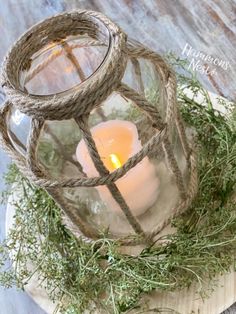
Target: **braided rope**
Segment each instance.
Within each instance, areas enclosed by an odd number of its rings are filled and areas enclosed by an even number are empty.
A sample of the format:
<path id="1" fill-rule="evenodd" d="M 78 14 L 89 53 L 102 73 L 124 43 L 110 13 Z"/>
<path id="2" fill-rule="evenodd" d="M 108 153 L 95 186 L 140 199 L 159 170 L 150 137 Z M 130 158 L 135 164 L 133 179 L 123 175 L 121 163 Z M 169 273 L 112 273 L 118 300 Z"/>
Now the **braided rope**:
<path id="1" fill-rule="evenodd" d="M 91 11 L 76 11 L 74 12 L 62 14 L 48 19 L 38 24 L 33 27 L 17 41 L 5 59 L 3 65 L 2 86 L 13 104 L 22 112 L 28 115 L 36 117 L 42 117 L 46 119 L 61 120 L 68 119 L 88 113 L 99 103 L 105 100 L 118 85 L 123 76 L 126 66 L 126 57 L 125 52 L 126 35 L 113 23 L 100 13 Z M 22 54 L 24 54 L 24 59 L 29 58 L 39 49 L 54 40 L 58 39 L 59 34 L 62 39 L 69 34 L 73 34 L 77 28 L 76 24 L 82 34 L 88 32 L 94 36 L 98 21 L 108 28 L 110 33 L 108 38 L 109 42 L 109 52 L 99 71 L 96 71 L 91 79 L 86 81 L 81 84 L 81 88 L 75 88 L 59 95 L 54 95 L 42 97 L 27 94 L 18 89 L 19 66 L 22 62 Z"/>
<path id="2" fill-rule="evenodd" d="M 153 127 L 158 129 L 163 127 L 163 122 L 162 122 L 159 114 L 157 109 L 150 104 L 148 102 L 143 96 L 134 91 L 134 90 L 123 84 L 122 84 L 119 90 L 124 96 L 132 101 L 140 108 L 146 111 L 148 115 L 152 122 Z M 180 193 L 181 198 L 184 199 L 186 198 L 186 194 L 185 190 L 183 177 L 179 168 L 176 160 L 170 143 L 168 138 L 166 136 L 163 140 L 163 147 L 170 169 L 174 175 L 176 182 L 178 188 Z M 173 89 L 170 93 L 172 98 Z M 170 123 L 170 119 L 167 119 L 167 122 Z"/>
<path id="3" fill-rule="evenodd" d="M 190 148 L 176 101 L 176 82 L 174 73 L 159 55 L 136 42 L 132 41 L 126 42 L 126 35 L 113 23 L 100 13 L 89 11 L 80 10 L 69 13 L 64 13 L 48 19 L 34 26 L 17 41 L 5 59 L 3 66 L 2 83 L 8 99 L 1 111 L 0 122 L 0 143 L 16 163 L 22 173 L 38 185 L 43 187 L 55 200 L 64 212 L 66 225 L 77 236 L 89 242 L 100 237 L 98 232 L 80 217 L 80 211 L 67 203 L 63 196 L 62 188 L 106 186 L 119 206 L 138 237 L 115 238 L 125 245 L 135 245 L 151 241 L 172 219 L 188 208 L 197 192 L 198 185 L 196 165 L 196 160 L 193 149 Z M 124 97 L 132 101 L 147 117 L 155 133 L 143 146 L 141 150 L 125 162 L 121 167 L 110 173 L 103 164 L 88 126 L 88 118 L 91 111 L 102 103 L 113 92 L 118 92 Z M 179 203 L 172 209 L 171 214 L 164 222 L 148 232 L 144 232 L 141 225 L 130 209 L 115 182 L 162 144 L 166 161 L 172 173 L 179 191 L 180 199 Z M 89 178 L 84 176 L 79 178 L 55 180 L 49 177 L 46 172 L 40 165 L 37 158 L 37 149 L 41 132 L 46 120 L 64 120 L 73 118 L 81 130 L 91 158 L 100 176 Z M 29 82 L 32 78 L 62 53 L 63 49 L 76 68 L 83 82 L 74 88 L 56 95 L 40 96 L 27 94 L 19 88 L 19 68 L 27 70 L 32 56 L 40 49 L 53 42 L 60 43 L 62 49 L 50 56 L 26 76 L 25 82 Z M 84 81 L 84 74 L 73 54 L 74 45 L 68 45 L 64 40 L 68 35 L 90 35 L 91 41 L 87 41 L 87 45 L 102 45 L 108 47 L 107 55 L 97 71 L 88 79 Z M 150 104 L 145 97 L 139 58 L 147 59 L 153 64 L 164 86 L 166 98 L 166 111 L 164 121 L 156 107 Z M 32 117 L 31 126 L 27 141 L 26 155 L 22 156 L 13 145 L 8 134 L 7 117 L 10 113 L 12 105 L 22 112 Z M 190 179 L 186 188 L 183 177 L 175 157 L 171 141 L 170 130 L 173 126 L 176 126 L 190 173 Z M 139 92 L 137 92 L 122 82 L 128 58 L 130 58 L 138 84 Z"/>
<path id="4" fill-rule="evenodd" d="M 27 141 L 27 150 L 26 159 L 27 167 L 32 173 L 32 177 L 47 177 L 46 173 L 39 165 L 37 155 L 37 149 L 39 141 L 39 137 L 42 129 L 45 122 L 43 119 L 39 120 L 40 119 L 32 119 L 31 124 L 29 135 Z M 97 233 L 87 224 L 83 222 L 82 218 L 81 218 L 78 210 L 66 203 L 66 202 L 62 196 L 63 194 L 60 188 L 46 188 L 47 192 L 54 198 L 59 206 L 60 206 L 70 219 L 73 226 L 74 224 L 73 230 L 76 226 L 77 232 L 79 227 L 79 233 L 81 236 L 81 232 L 88 237 L 95 238 L 97 237 Z"/>
<path id="5" fill-rule="evenodd" d="M 89 150 L 90 156 L 96 168 L 100 175 L 101 176 L 107 175 L 110 173 L 109 172 L 103 163 L 96 147 L 96 145 L 88 125 L 88 116 L 83 116 L 81 119 L 77 118 L 76 121 L 78 124 L 83 134 L 83 137 L 87 146 Z M 112 183 L 106 182 L 106 185 L 111 194 L 122 210 L 130 224 L 133 228 L 136 233 L 140 235 L 145 235 L 140 224 L 139 223 L 132 213 L 130 209 L 115 183 L 111 182 Z"/>
<path id="6" fill-rule="evenodd" d="M 178 205 L 171 210 L 171 214 L 163 223 L 159 225 L 151 231 L 150 237 L 152 238 L 162 231 L 166 226 L 170 224 L 172 220 L 185 211 L 191 204 L 197 193 L 198 189 L 198 178 L 197 173 L 196 158 L 194 153 L 192 153 L 190 159 L 190 172 L 191 174 L 189 183 L 188 194 L 185 200 L 180 202 Z"/>
<path id="7" fill-rule="evenodd" d="M 51 54 L 42 62 L 36 66 L 33 70 L 28 73 L 24 81 L 25 86 L 30 80 L 31 80 L 48 65 L 51 63 L 60 56 L 61 56 L 64 51 L 63 48 L 61 48 L 53 52 L 53 54 Z M 79 44 L 70 44 L 70 48 L 72 51 L 77 48 L 95 46 L 103 46 L 105 45 L 100 42 L 95 40 L 88 40 L 84 41 L 83 39 L 83 42 Z"/>

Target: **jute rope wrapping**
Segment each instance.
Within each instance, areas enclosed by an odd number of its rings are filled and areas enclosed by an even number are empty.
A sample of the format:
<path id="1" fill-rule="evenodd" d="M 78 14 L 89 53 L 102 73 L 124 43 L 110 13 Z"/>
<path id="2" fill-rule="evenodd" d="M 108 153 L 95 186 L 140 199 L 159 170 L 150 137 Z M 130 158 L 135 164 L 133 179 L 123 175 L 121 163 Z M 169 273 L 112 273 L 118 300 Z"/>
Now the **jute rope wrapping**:
<path id="1" fill-rule="evenodd" d="M 127 41 L 126 36 L 120 28 L 103 15 L 96 12 L 79 10 L 58 15 L 48 19 L 34 26 L 21 37 L 14 45 L 4 61 L 1 83 L 7 96 L 7 101 L 1 110 L 0 123 L 1 134 L 0 139 L 3 147 L 15 162 L 23 174 L 35 183 L 44 188 L 54 198 L 65 214 L 67 226 L 78 237 L 82 237 L 87 240 L 96 240 L 99 236 L 98 231 L 82 219 L 79 211 L 65 202 L 61 189 L 68 187 L 93 187 L 101 185 L 106 185 L 138 237 L 126 237 L 118 240 L 123 244 L 135 245 L 149 242 L 175 217 L 185 210 L 191 203 L 197 191 L 198 186 L 196 164 L 194 154 L 188 143 L 176 100 L 176 82 L 175 75 L 160 56 L 135 41 Z M 76 62 L 68 44 L 63 41 L 68 35 L 82 35 L 88 34 L 92 40 L 85 43 L 89 46 L 98 44 L 109 46 L 107 56 L 99 69 L 88 79 L 84 81 L 77 87 L 63 93 L 47 96 L 37 96 L 26 93 L 19 88 L 19 68 L 28 69 L 32 55 L 51 42 L 61 41 L 72 62 Z M 110 173 L 104 165 L 99 155 L 88 125 L 88 120 L 90 112 L 101 104 L 112 92 L 116 92 L 130 100 L 147 116 L 155 133 L 143 146 L 141 150 L 133 156 L 121 167 Z M 147 233 L 133 214 L 117 186 L 116 181 L 123 176 L 146 156 L 160 145 L 162 146 L 167 164 L 174 177 L 181 199 L 170 215 L 163 223 Z M 89 178 L 85 176 L 71 179 L 53 180 L 39 164 L 37 157 L 37 149 L 40 135 L 46 120 L 65 120 L 74 119 L 81 131 L 88 148 L 90 156 L 99 174 L 98 177 Z M 165 120 L 162 119 L 156 107 L 149 103 L 144 95 L 144 88 L 140 75 L 140 66 L 138 61 L 140 57 L 152 62 L 165 87 L 166 99 L 166 113 Z M 32 118 L 30 132 L 28 137 L 25 157 L 16 150 L 8 134 L 7 116 L 11 110 L 13 106 Z M 176 127 L 190 172 L 188 187 L 185 186 L 184 180 L 175 157 L 170 139 L 170 129 L 173 125 Z M 139 85 L 139 93 L 126 85 L 122 81 L 128 58 L 132 62 Z M 28 81 L 62 53 L 61 50 L 40 64 L 26 77 Z M 101 24 L 107 29 L 108 35 L 99 29 Z M 78 64 L 78 75 L 83 75 Z"/>

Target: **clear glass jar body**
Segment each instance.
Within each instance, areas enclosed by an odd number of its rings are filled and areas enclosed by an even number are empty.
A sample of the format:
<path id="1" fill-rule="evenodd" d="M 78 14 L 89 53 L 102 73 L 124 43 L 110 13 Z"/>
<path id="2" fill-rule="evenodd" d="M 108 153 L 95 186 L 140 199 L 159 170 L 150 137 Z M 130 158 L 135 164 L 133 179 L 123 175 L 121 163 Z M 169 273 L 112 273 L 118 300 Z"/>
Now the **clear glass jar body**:
<path id="1" fill-rule="evenodd" d="M 79 35 L 69 36 L 58 42 L 52 42 L 33 55 L 29 67 L 21 66 L 19 81 L 19 89 L 32 95 L 45 96 L 63 93 L 73 93 L 74 88 L 82 88 L 84 81 L 93 80 L 93 76 L 101 67 L 109 52 L 109 34 L 104 26 L 100 25 L 101 33 L 107 35 L 101 44 L 88 35 Z M 119 168 L 142 149 L 145 144 L 155 135 L 156 131 L 152 126 L 148 117 L 134 102 L 118 92 L 114 92 L 89 114 L 89 127 L 101 158 L 105 166 L 110 173 Z M 166 220 L 180 200 L 179 192 L 172 172 L 167 164 L 162 146 L 160 144 L 146 155 L 142 160 L 119 179 L 115 183 L 133 215 L 137 220 L 145 232 L 149 232 Z M 82 177 L 94 177 L 100 176 L 90 156 L 83 138 L 80 128 L 74 119 L 60 121 L 54 120 L 47 120 L 40 135 L 37 151 L 38 160 L 40 164 L 51 178 L 59 180 Z M 76 209 L 83 221 L 101 233 L 105 232 L 112 237 L 120 237 L 135 233 L 132 227 L 106 185 L 101 186 L 68 188 L 62 189 L 65 202 Z M 149 101 L 151 105 L 157 109 L 161 117 L 165 120 L 166 108 L 166 91 L 156 67 L 152 62 L 146 59 L 133 57 L 128 59 L 126 70 L 122 82 L 130 87 Z M 20 112 L 17 108 L 13 108 L 8 117 L 9 135 L 14 145 L 22 155 L 26 155 L 26 145 L 31 121 L 30 117 Z M 172 127 L 169 137 L 179 168 L 183 175 L 185 184 L 188 185 L 189 175 L 185 157 L 177 131 Z"/>

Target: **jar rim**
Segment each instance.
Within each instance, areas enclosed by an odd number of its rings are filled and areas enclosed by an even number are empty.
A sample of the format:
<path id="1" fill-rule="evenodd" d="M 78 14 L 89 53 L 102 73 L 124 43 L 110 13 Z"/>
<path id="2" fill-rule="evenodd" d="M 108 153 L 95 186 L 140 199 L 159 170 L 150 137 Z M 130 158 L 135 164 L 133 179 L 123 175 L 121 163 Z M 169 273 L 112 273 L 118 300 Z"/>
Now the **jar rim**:
<path id="1" fill-rule="evenodd" d="M 127 60 L 124 52 L 126 44 L 126 36 L 120 28 L 101 13 L 92 11 L 77 10 L 71 12 L 57 15 L 47 19 L 35 25 L 22 36 L 19 39 L 10 50 L 3 64 L 2 83 L 6 95 L 9 96 L 14 105 L 22 112 L 31 116 L 42 117 L 46 119 L 59 120 L 73 118 L 74 115 L 78 116 L 89 112 L 97 105 L 98 99 L 100 103 L 119 85 L 124 73 Z M 108 30 L 106 39 L 108 43 L 107 51 L 102 62 L 96 70 L 84 81 L 64 91 L 55 94 L 45 95 L 36 95 L 27 93 L 20 89 L 19 78 L 20 69 L 23 62 L 25 67 L 34 53 L 38 51 L 43 47 L 50 42 L 58 40 L 66 36 L 73 35 L 73 33 L 86 32 L 88 28 L 96 34 L 106 35 L 99 30 L 99 24 L 104 25 L 107 32 Z M 67 111 L 60 115 L 58 112 L 62 112 L 66 106 Z M 102 89 L 103 95 L 101 93 Z"/>
<path id="2" fill-rule="evenodd" d="M 106 48 L 100 57 L 100 61 L 94 71 L 85 76 L 82 67 L 78 68 L 84 76 L 84 78 L 77 82 L 65 88 L 61 88 L 54 92 L 46 92 L 44 93 L 40 92 L 40 89 L 45 87 L 50 89 L 50 85 L 45 85 L 43 84 L 39 86 L 39 90 L 35 92 L 30 91 L 26 86 L 35 77 L 37 81 L 37 75 L 42 73 L 44 77 L 46 73 L 51 74 L 47 72 L 42 72 L 45 70 L 47 71 L 47 66 L 51 64 L 56 59 L 65 54 L 65 58 L 68 58 L 68 51 L 63 49 L 64 43 L 69 48 L 67 48 L 76 60 L 78 60 L 73 51 L 74 49 L 81 48 L 80 44 L 72 43 L 77 41 L 80 37 L 76 35 L 72 37 L 68 37 L 58 42 L 52 42 L 52 44 L 47 45 L 32 55 L 31 59 L 33 64 L 34 60 L 37 65 L 30 67 L 30 70 L 24 70 L 20 67 L 19 74 L 19 80 L 18 82 L 20 91 L 27 91 L 31 95 L 39 97 L 42 97 L 54 95 L 59 95 L 63 96 L 64 93 L 68 92 L 68 93 L 72 92 L 79 86 L 92 77 L 99 69 L 104 63 L 109 51 L 110 40 L 110 36 L 107 44 L 101 45 Z M 62 75 L 62 79 L 63 81 L 67 79 L 65 70 L 65 76 L 60 72 L 55 70 L 57 75 Z M 95 46 L 90 46 L 89 44 L 84 46 L 84 48 L 90 48 Z M 41 63 L 37 63 L 38 59 L 42 59 Z M 96 46 L 100 46 L 99 41 Z M 76 68 L 74 63 L 71 65 Z"/>

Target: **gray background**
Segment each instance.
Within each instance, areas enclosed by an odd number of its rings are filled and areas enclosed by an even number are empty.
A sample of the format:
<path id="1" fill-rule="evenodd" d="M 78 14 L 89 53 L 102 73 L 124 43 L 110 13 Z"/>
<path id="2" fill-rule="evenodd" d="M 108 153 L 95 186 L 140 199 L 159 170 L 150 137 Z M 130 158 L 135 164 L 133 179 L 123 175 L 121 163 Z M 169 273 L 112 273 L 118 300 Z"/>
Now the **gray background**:
<path id="1" fill-rule="evenodd" d="M 0 0 L 0 62 L 13 42 L 29 27 L 35 23 L 47 17 L 60 12 L 77 8 L 82 8 L 98 10 L 106 14 L 116 22 L 131 36 L 143 42 L 151 48 L 161 53 L 165 53 L 171 51 L 180 56 L 186 43 L 190 44 L 193 48 L 204 53 L 220 59 L 226 60 L 230 65 L 227 71 L 217 68 L 216 75 L 198 75 L 201 81 L 206 88 L 231 100 L 236 100 L 235 82 L 236 72 L 236 2 L 232 0 L 201 0 L 197 1 L 191 0 L 148 0 L 144 1 L 138 0 L 88 0 L 84 1 L 68 0 Z M 41 314 L 45 313 L 25 294 L 14 289 L 4 290 L 0 287 L 0 314 Z M 0 179 L 6 171 L 9 159 L 0 149 Z M 5 207 L 2 205 L 0 213 L 0 239 L 4 238 Z M 224 313 L 236 313 L 236 306 L 234 306 Z M 0 190 L 4 190 L 4 182 L 0 180 Z M 0 92 L 0 105 L 3 99 Z"/>

